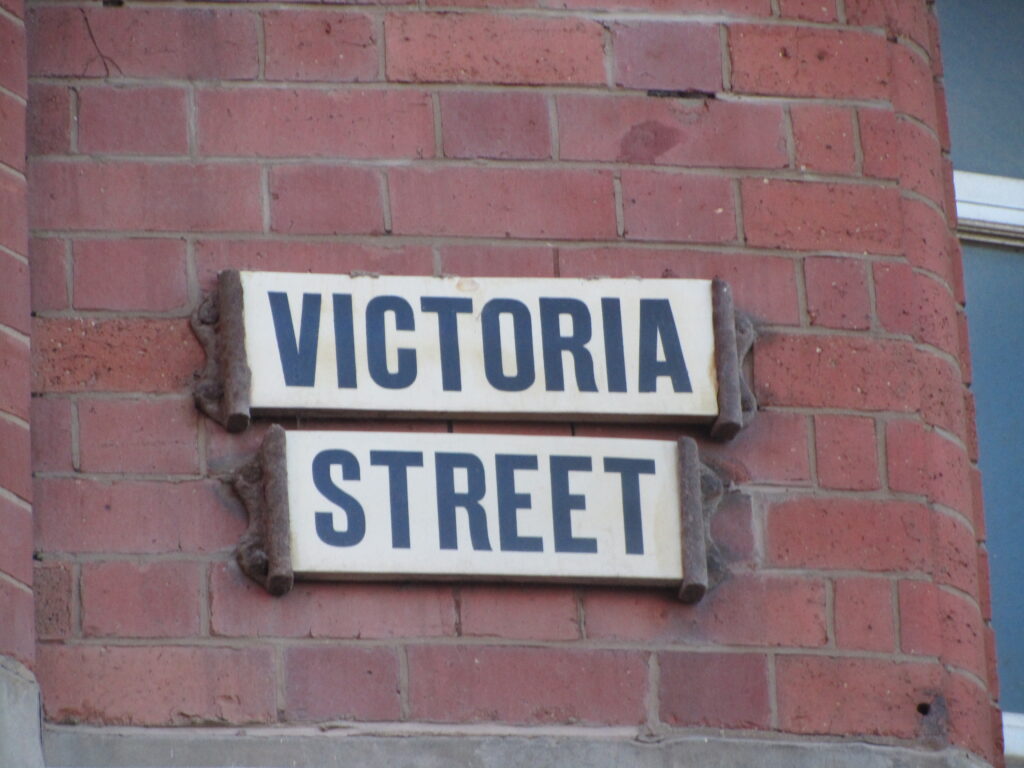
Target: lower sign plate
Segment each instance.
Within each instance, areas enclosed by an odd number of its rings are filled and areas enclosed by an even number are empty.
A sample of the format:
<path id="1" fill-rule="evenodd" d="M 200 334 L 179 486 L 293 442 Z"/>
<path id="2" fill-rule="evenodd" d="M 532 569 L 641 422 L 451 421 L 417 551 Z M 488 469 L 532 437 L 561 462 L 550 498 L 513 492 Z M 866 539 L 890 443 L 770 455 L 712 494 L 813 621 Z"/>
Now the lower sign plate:
<path id="1" fill-rule="evenodd" d="M 693 442 L 534 436 L 349 432 L 285 432 L 277 426 L 271 430 L 259 457 L 241 474 L 236 486 L 250 508 L 250 529 L 240 547 L 239 558 L 247 572 L 277 594 L 288 590 L 292 577 L 319 579 L 432 579 L 601 582 L 630 584 L 677 585 L 683 583 L 687 549 L 703 553 L 704 535 L 700 496 L 700 471 Z M 697 530 L 685 531 L 685 519 L 700 520 Z M 687 511 L 687 499 L 693 499 L 696 484 L 696 510 Z"/>

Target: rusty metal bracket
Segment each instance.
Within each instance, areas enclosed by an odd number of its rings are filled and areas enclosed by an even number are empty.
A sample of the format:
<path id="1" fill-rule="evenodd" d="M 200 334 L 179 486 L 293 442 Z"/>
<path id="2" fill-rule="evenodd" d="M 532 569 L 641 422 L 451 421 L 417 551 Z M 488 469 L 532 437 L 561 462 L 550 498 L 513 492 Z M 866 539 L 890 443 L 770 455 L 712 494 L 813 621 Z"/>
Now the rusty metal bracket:
<path id="1" fill-rule="evenodd" d="M 236 549 L 236 558 L 243 572 L 273 595 L 280 596 L 291 590 L 294 580 L 291 560 L 286 458 L 286 432 L 280 425 L 272 425 L 255 457 L 236 472 L 232 478 L 233 487 L 247 509 L 249 516 L 249 524 Z"/>
<path id="2" fill-rule="evenodd" d="M 696 441 L 688 437 L 681 437 L 679 441 L 679 467 L 682 526 L 682 544 L 683 578 L 678 597 L 681 602 L 691 604 L 700 601 L 706 592 L 709 584 L 708 571 L 709 523 L 724 493 L 724 483 L 714 471 L 701 463 Z"/>
<path id="3" fill-rule="evenodd" d="M 731 439 L 754 418 L 757 408 L 756 398 L 745 374 L 745 364 L 756 338 L 756 332 L 752 322 L 746 315 L 735 309 L 730 288 L 724 280 L 716 278 L 712 283 L 712 317 L 715 340 L 715 360 L 717 375 L 719 415 L 711 427 L 710 434 L 713 439 L 723 441 Z"/>
<path id="4" fill-rule="evenodd" d="M 192 330 L 201 343 L 206 354 L 206 362 L 203 369 L 197 372 L 193 392 L 197 407 L 232 433 L 244 431 L 250 423 L 250 400 L 251 372 L 246 359 L 243 317 L 243 297 L 240 276 L 238 270 L 226 270 L 219 273 L 216 288 L 203 299 L 191 317 Z"/>

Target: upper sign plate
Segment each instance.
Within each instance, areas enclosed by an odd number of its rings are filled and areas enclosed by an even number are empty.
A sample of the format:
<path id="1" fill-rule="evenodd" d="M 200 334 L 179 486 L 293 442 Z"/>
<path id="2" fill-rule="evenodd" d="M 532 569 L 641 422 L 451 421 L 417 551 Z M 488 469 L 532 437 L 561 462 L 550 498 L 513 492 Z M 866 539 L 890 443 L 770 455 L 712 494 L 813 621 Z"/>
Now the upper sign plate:
<path id="1" fill-rule="evenodd" d="M 250 272 L 221 273 L 217 303 L 218 354 L 225 399 L 237 398 L 246 411 L 336 413 L 399 417 L 425 415 L 614 420 L 715 421 L 729 401 L 738 401 L 735 326 L 727 285 L 711 280 L 619 280 L 386 277 Z M 238 374 L 247 367 L 252 377 Z"/>

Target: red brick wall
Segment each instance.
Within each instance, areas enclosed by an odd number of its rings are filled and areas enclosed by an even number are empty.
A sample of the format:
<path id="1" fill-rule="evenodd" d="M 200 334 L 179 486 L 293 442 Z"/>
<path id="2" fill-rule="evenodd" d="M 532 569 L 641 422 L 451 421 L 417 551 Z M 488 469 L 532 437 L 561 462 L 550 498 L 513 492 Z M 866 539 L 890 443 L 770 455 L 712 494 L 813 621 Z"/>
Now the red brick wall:
<path id="1" fill-rule="evenodd" d="M 20 0 L 0 0 L 0 532 L 0 653 L 32 667 L 35 649 L 32 586 L 32 493 L 29 418 L 30 329 L 25 166 L 25 124 L 27 85 L 24 9 Z"/>
<path id="2" fill-rule="evenodd" d="M 54 721 L 146 725 L 354 720 L 705 727 L 960 745 L 993 761 L 999 732 L 980 506 L 963 314 L 935 18 L 923 0 L 430 0 L 278 10 L 246 5 L 40 4 L 29 12 L 30 126 L 36 472 L 38 665 L 47 717 Z M 697 607 L 681 606 L 666 592 L 608 588 L 417 585 L 300 584 L 288 597 L 273 600 L 241 576 L 231 557 L 245 517 L 219 480 L 257 445 L 262 428 L 232 437 L 194 411 L 188 387 L 203 357 L 186 318 L 218 270 L 227 267 L 397 274 L 722 276 L 762 328 L 753 370 L 762 413 L 733 443 L 702 448 L 734 485 L 712 526 L 728 575 Z M 570 426 L 425 422 L 376 425 L 396 429 L 569 432 Z M 579 424 L 575 434 L 671 437 L 675 429 Z M 366 428 L 366 423 L 290 422 L 289 427 Z"/>

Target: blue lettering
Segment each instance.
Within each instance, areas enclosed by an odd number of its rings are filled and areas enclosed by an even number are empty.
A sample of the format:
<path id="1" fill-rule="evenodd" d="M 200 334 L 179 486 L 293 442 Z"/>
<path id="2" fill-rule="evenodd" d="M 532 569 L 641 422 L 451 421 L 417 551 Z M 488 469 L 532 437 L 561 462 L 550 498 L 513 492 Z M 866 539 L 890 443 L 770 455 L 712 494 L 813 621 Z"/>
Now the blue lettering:
<path id="1" fill-rule="evenodd" d="M 315 380 L 321 301 L 320 294 L 303 293 L 299 337 L 297 341 L 288 296 L 283 292 L 268 292 L 278 349 L 286 386 L 313 387 Z"/>
<path id="2" fill-rule="evenodd" d="M 657 377 L 670 376 L 674 392 L 693 392 L 670 303 L 668 299 L 640 299 L 639 352 L 639 392 L 657 392 Z M 665 356 L 665 360 L 658 359 L 659 338 Z"/>
<path id="3" fill-rule="evenodd" d="M 417 375 L 417 364 L 415 350 L 410 348 L 399 348 L 397 354 L 397 371 L 391 372 L 387 367 L 386 339 L 384 317 L 389 311 L 395 315 L 396 329 L 402 331 L 414 330 L 415 326 L 413 310 L 406 300 L 398 296 L 376 296 L 368 302 L 366 309 L 366 326 L 368 365 L 371 377 L 378 386 L 389 389 L 400 389 L 409 387 L 415 380 Z"/>
<path id="4" fill-rule="evenodd" d="M 340 466 L 343 480 L 359 480 L 360 474 L 358 461 L 352 453 L 342 450 L 325 450 L 317 454 L 312 463 L 312 474 L 315 487 L 323 496 L 343 510 L 347 517 L 347 528 L 343 531 L 339 531 L 334 528 L 334 513 L 316 511 L 315 516 L 315 526 L 318 537 L 327 545 L 339 547 L 350 547 L 359 544 L 365 536 L 365 514 L 363 508 L 355 498 L 340 489 L 331 478 L 331 467 Z"/>
<path id="5" fill-rule="evenodd" d="M 541 333 L 546 387 L 547 391 L 564 391 L 563 353 L 568 352 L 572 355 L 578 392 L 597 392 L 592 358 L 585 345 L 590 341 L 592 334 L 591 318 L 587 304 L 576 299 L 562 298 L 540 298 Z M 564 314 L 572 319 L 572 333 L 566 337 L 561 334 L 560 318 Z"/>
<path id="6" fill-rule="evenodd" d="M 485 510 L 480 503 L 486 492 L 485 469 L 479 458 L 469 453 L 436 453 L 435 460 L 436 492 L 438 509 L 440 549 L 458 549 L 455 512 L 457 508 L 465 509 L 468 515 L 471 541 L 474 550 L 490 551 Z M 454 472 L 458 468 L 465 472 L 467 491 L 455 492 Z"/>

